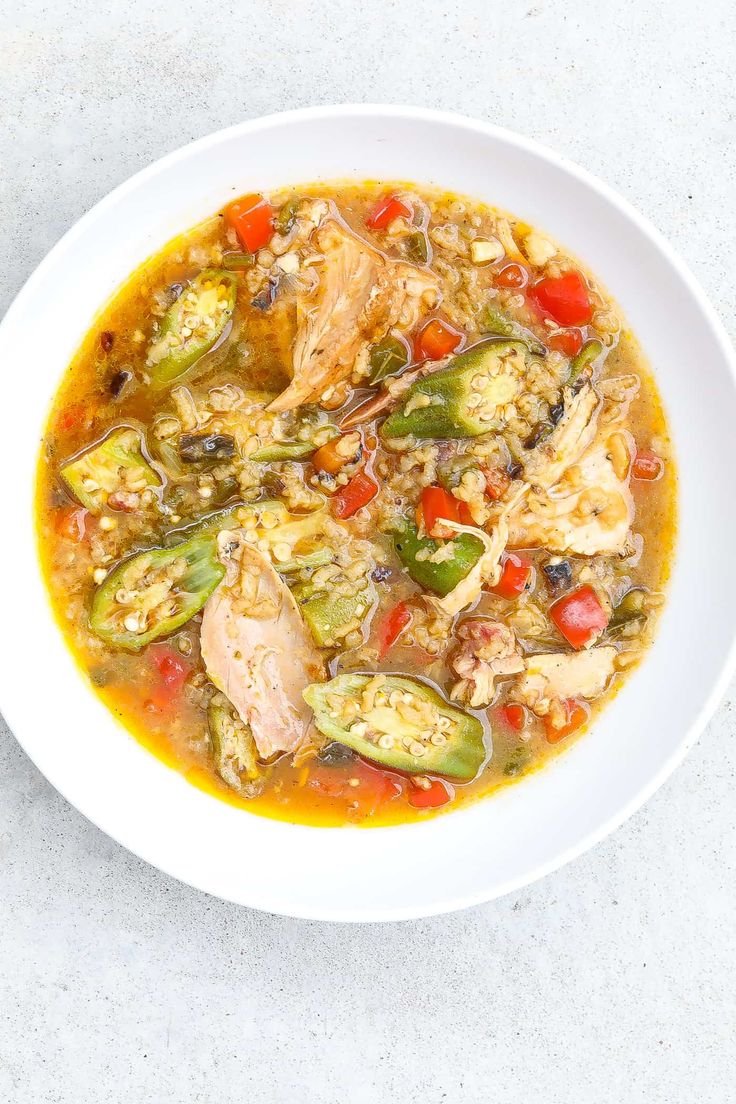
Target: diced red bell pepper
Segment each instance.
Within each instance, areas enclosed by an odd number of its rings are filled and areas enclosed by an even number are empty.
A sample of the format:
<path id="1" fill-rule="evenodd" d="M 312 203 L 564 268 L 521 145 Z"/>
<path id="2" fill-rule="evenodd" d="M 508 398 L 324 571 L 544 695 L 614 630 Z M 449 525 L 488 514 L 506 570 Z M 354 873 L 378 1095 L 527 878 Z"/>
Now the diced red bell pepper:
<path id="1" fill-rule="evenodd" d="M 520 703 L 508 703 L 500 709 L 501 716 L 505 724 L 510 728 L 517 732 L 522 731 L 525 725 L 526 719 L 526 710 Z"/>
<path id="2" fill-rule="evenodd" d="M 366 225 L 372 229 L 385 229 L 396 219 L 402 217 L 406 219 L 411 219 L 413 213 L 411 207 L 397 196 L 388 194 L 380 199 L 366 218 Z"/>
<path id="3" fill-rule="evenodd" d="M 589 713 L 586 707 L 579 701 L 575 699 L 567 699 L 561 703 L 565 711 L 566 719 L 562 726 L 555 722 L 555 714 L 548 714 L 544 719 L 545 733 L 547 742 L 555 743 L 563 739 L 579 729 L 588 721 Z"/>
<path id="4" fill-rule="evenodd" d="M 167 645 L 154 645 L 149 650 L 149 655 L 161 681 L 151 691 L 150 702 L 159 709 L 164 709 L 170 706 L 174 700 L 181 692 L 182 688 L 192 669 L 191 665 L 177 652 Z"/>
<path id="5" fill-rule="evenodd" d="M 631 473 L 633 478 L 637 480 L 648 481 L 655 481 L 662 477 L 664 470 L 664 462 L 656 453 L 651 450 L 638 450 L 632 465 Z"/>
<path id="6" fill-rule="evenodd" d="M 251 194 L 233 202 L 225 210 L 225 219 L 228 225 L 234 229 L 243 248 L 252 253 L 257 251 L 268 243 L 273 235 L 274 210 L 261 194 Z"/>
<path id="7" fill-rule="evenodd" d="M 57 431 L 65 433 L 78 427 L 81 423 L 85 414 L 85 405 L 82 403 L 72 403 L 63 410 L 58 417 L 57 424 Z"/>
<path id="8" fill-rule="evenodd" d="M 437 486 L 430 486 L 423 489 L 421 499 L 421 512 L 425 529 L 428 535 L 440 538 L 448 539 L 454 536 L 454 532 L 438 523 L 441 519 L 456 523 L 460 523 L 459 501 L 444 488 Z"/>
<path id="9" fill-rule="evenodd" d="M 373 815 L 380 806 L 394 799 L 402 793 L 402 783 L 398 778 L 367 763 L 361 759 L 357 758 L 344 766 L 334 767 L 319 763 L 311 767 L 308 782 L 309 787 L 315 789 L 326 797 L 345 801 L 349 803 L 351 815 L 360 818 Z"/>
<path id="10" fill-rule="evenodd" d="M 581 326 L 590 322 L 593 310 L 587 286 L 581 274 L 576 271 L 571 271 L 559 277 L 546 277 L 535 284 L 529 291 L 530 298 L 535 302 L 542 312 L 550 316 L 561 326 Z"/>
<path id="11" fill-rule="evenodd" d="M 532 571 L 532 563 L 525 558 L 515 553 L 508 553 L 502 564 L 502 572 L 498 583 L 490 589 L 492 593 L 507 599 L 514 599 L 523 592 L 527 585 Z"/>
<path id="12" fill-rule="evenodd" d="M 413 787 L 409 795 L 409 804 L 415 808 L 424 809 L 437 808 L 451 801 L 454 795 L 449 789 L 447 784 L 435 778 L 431 783 L 430 787 L 426 789 Z"/>
<path id="13" fill-rule="evenodd" d="M 411 623 L 412 617 L 411 609 L 406 602 L 402 601 L 388 611 L 380 622 L 378 630 L 379 652 L 379 659 L 383 659 L 407 626 Z"/>
<path id="14" fill-rule="evenodd" d="M 415 338 L 414 351 L 416 361 L 433 360 L 438 360 L 453 353 L 460 345 L 464 338 L 463 334 L 448 324 L 438 319 L 432 319 L 424 325 Z"/>
<path id="15" fill-rule="evenodd" d="M 559 631 L 574 649 L 581 649 L 592 643 L 607 627 L 609 618 L 592 586 L 585 585 L 559 599 L 551 605 L 549 612 L 551 619 Z"/>
<path id="16" fill-rule="evenodd" d="M 333 511 L 336 517 L 343 519 L 349 518 L 374 498 L 378 491 L 378 486 L 368 475 L 361 471 L 356 474 L 349 482 L 336 493 L 333 499 Z"/>
<path id="17" fill-rule="evenodd" d="M 57 533 L 61 536 L 76 543 L 83 541 L 86 535 L 89 512 L 86 508 L 66 508 L 57 512 L 54 516 L 54 526 Z"/>
<path id="18" fill-rule="evenodd" d="M 505 495 L 509 488 L 511 483 L 511 478 L 505 470 L 497 467 L 482 469 L 486 482 L 486 493 L 491 500 L 498 501 Z"/>
<path id="19" fill-rule="evenodd" d="M 576 329 L 568 329 L 550 335 L 547 341 L 549 348 L 559 352 L 568 357 L 572 358 L 579 352 L 583 344 L 583 336 L 580 330 Z"/>
<path id="20" fill-rule="evenodd" d="M 521 265 L 514 263 L 510 263 L 505 266 L 495 275 L 494 282 L 499 287 L 510 289 L 518 289 L 524 287 L 528 279 L 528 272 Z"/>

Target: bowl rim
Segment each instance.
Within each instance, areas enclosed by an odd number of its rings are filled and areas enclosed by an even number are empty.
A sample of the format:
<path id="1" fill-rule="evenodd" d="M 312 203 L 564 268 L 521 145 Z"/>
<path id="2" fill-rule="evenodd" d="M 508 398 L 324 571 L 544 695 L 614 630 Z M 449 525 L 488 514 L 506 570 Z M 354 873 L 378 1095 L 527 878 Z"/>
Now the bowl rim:
<path id="1" fill-rule="evenodd" d="M 59 263 L 80 237 L 120 199 L 166 169 L 233 136 L 257 133 L 261 130 L 315 120 L 383 117 L 436 123 L 488 137 L 532 155 L 576 178 L 624 216 L 673 268 L 700 309 L 736 384 L 736 354 L 721 320 L 693 273 L 660 231 L 626 199 L 598 177 L 542 143 L 501 126 L 458 113 L 408 105 L 375 103 L 363 104 L 345 103 L 307 107 L 260 116 L 216 131 L 188 143 L 162 156 L 117 185 L 76 221 L 50 249 L 17 292 L 0 323 L 0 339 L 50 267 Z M 711 688 L 699 710 L 658 770 L 613 815 L 545 862 L 512 878 L 472 893 L 438 898 L 430 909 L 426 905 L 376 909 L 367 917 L 364 909 L 331 910 L 329 915 L 317 907 L 279 908 L 253 894 L 229 897 L 235 902 L 281 915 L 338 922 L 393 921 L 445 914 L 504 896 L 546 876 L 587 851 L 620 826 L 658 790 L 690 751 L 719 704 L 736 669 L 736 629 L 734 625 L 729 646 L 711 680 Z M 14 716 L 12 705 L 9 714 L 2 708 L 11 730 L 33 763 L 63 797 L 108 836 L 139 857 L 174 878 L 214 896 L 218 893 L 170 863 L 149 856 L 154 848 L 132 846 L 105 825 L 105 816 L 90 817 L 67 794 L 68 787 L 55 781 L 55 771 L 47 771 L 42 764 L 43 755 L 31 754 L 16 731 L 23 731 L 22 718 Z M 392 828 L 411 830 L 415 825 L 399 825 Z"/>

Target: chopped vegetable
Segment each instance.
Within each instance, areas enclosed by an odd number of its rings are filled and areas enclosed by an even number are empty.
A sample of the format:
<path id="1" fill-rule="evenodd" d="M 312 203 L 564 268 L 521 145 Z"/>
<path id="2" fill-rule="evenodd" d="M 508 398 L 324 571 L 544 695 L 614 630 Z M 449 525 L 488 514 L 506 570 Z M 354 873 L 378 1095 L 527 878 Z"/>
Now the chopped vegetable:
<path id="1" fill-rule="evenodd" d="M 509 703 L 500 708 L 501 715 L 506 725 L 513 730 L 520 733 L 524 728 L 526 723 L 526 710 L 520 703 Z"/>
<path id="2" fill-rule="evenodd" d="M 87 522 L 91 512 L 85 508 L 65 508 L 58 511 L 54 516 L 54 529 L 62 537 L 77 543 L 81 542 L 86 536 Z"/>
<path id="3" fill-rule="evenodd" d="M 322 587 L 315 587 L 313 583 L 300 584 L 293 588 L 294 597 L 318 647 L 328 648 L 340 646 L 345 633 L 340 631 L 346 626 L 362 622 L 371 608 L 374 597 L 372 589 L 364 578 L 356 583 L 350 592 L 335 588 L 329 583 Z"/>
<path id="4" fill-rule="evenodd" d="M 407 524 L 403 530 L 395 536 L 394 546 L 399 558 L 411 577 L 424 588 L 442 597 L 450 594 L 472 569 L 484 553 L 485 547 L 480 538 L 462 532 L 451 541 L 443 542 L 429 538 L 419 538 L 416 526 Z"/>
<path id="5" fill-rule="evenodd" d="M 500 287 L 511 289 L 517 289 L 523 287 L 526 283 L 528 279 L 528 272 L 518 264 L 514 263 L 510 263 L 501 269 L 495 276 L 495 284 Z"/>
<path id="6" fill-rule="evenodd" d="M 565 560 L 557 562 L 551 562 L 544 565 L 542 569 L 552 591 L 557 592 L 567 588 L 572 584 L 572 569 L 570 563 Z"/>
<path id="7" fill-rule="evenodd" d="M 257 749 L 250 727 L 244 723 L 235 709 L 224 694 L 218 692 L 211 698 L 207 713 L 208 727 L 216 769 L 223 781 L 234 790 L 250 797 L 253 781 L 258 778 L 259 770 Z"/>
<path id="8" fill-rule="evenodd" d="M 664 470 L 664 464 L 662 460 L 656 453 L 651 450 L 638 450 L 632 465 L 631 474 L 634 479 L 642 481 L 656 481 L 662 477 Z"/>
<path id="9" fill-rule="evenodd" d="M 568 378 L 568 385 L 575 383 L 583 374 L 603 353 L 603 345 L 599 340 L 593 339 L 585 343 L 580 350 L 573 358 L 570 364 L 570 370 Z"/>
<path id="10" fill-rule="evenodd" d="M 276 218 L 276 224 L 278 231 L 282 234 L 287 234 L 292 228 L 296 220 L 297 212 L 302 201 L 300 197 L 291 197 L 282 206 Z"/>
<path id="11" fill-rule="evenodd" d="M 401 676 L 385 675 L 372 676 L 348 673 L 340 675 L 328 682 L 309 686 L 304 693 L 305 700 L 313 708 L 315 725 L 324 735 L 350 747 L 364 757 L 391 768 L 412 773 L 434 773 L 460 779 L 471 779 L 476 775 L 485 758 L 482 724 L 476 718 L 450 705 L 434 690 L 417 680 Z"/>
<path id="12" fill-rule="evenodd" d="M 408 204 L 395 195 L 388 195 L 378 201 L 366 219 L 366 225 L 372 229 L 384 229 L 397 218 L 412 219 L 412 209 Z"/>
<path id="13" fill-rule="evenodd" d="M 381 431 L 383 437 L 398 438 L 409 436 L 432 439 L 473 437 L 492 431 L 498 408 L 512 402 L 518 393 L 525 368 L 527 351 L 521 342 L 492 340 L 478 344 L 451 360 L 448 366 L 412 383 L 405 394 L 402 406 L 386 418 Z"/>
<path id="14" fill-rule="evenodd" d="M 148 350 L 147 363 L 152 382 L 159 386 L 169 383 L 189 369 L 193 364 L 210 351 L 222 335 L 233 314 L 236 300 L 237 278 L 233 273 L 224 270 L 208 269 L 201 272 L 189 285 L 165 314 Z"/>
<path id="15" fill-rule="evenodd" d="M 467 505 L 457 499 L 444 488 L 435 486 L 430 486 L 423 489 L 421 499 L 421 512 L 424 528 L 428 536 L 443 539 L 451 539 L 454 531 L 444 528 L 441 524 L 442 519 L 447 521 L 474 524 L 471 517 L 468 523 L 467 516 Z"/>
<path id="16" fill-rule="evenodd" d="M 619 635 L 627 626 L 645 621 L 647 614 L 646 606 L 647 600 L 647 593 L 642 587 L 634 587 L 627 591 L 613 610 L 608 626 L 608 633 L 612 636 Z"/>
<path id="17" fill-rule="evenodd" d="M 585 585 L 556 601 L 550 608 L 550 617 L 557 628 L 574 649 L 580 649 L 591 645 L 607 627 L 609 618 L 592 586 Z"/>
<path id="18" fill-rule="evenodd" d="M 234 229 L 243 248 L 251 253 L 255 253 L 269 242 L 273 233 L 274 211 L 261 194 L 251 194 L 232 203 L 224 211 L 226 224 Z"/>
<path id="19" fill-rule="evenodd" d="M 406 602 L 402 601 L 387 612 L 380 622 L 378 630 L 379 652 L 379 659 L 383 659 L 405 629 L 411 623 L 412 617 L 411 609 Z"/>
<path id="20" fill-rule="evenodd" d="M 589 715 L 587 708 L 581 702 L 574 699 L 567 699 L 561 703 L 564 710 L 564 720 L 561 724 L 554 713 L 547 714 L 544 718 L 545 733 L 547 742 L 552 744 L 560 741 L 581 728 L 588 721 Z"/>
<path id="21" fill-rule="evenodd" d="M 409 363 L 410 355 L 408 347 L 404 340 L 398 337 L 389 335 L 380 342 L 372 346 L 369 355 L 370 369 L 369 382 L 373 385 L 388 377 L 395 375 L 399 372 Z"/>
<path id="22" fill-rule="evenodd" d="M 136 553 L 116 567 L 94 593 L 90 618 L 90 628 L 108 644 L 136 652 L 155 639 L 169 635 L 190 619 L 201 609 L 224 575 L 224 569 L 217 558 L 214 540 L 201 535 L 170 549 L 154 549 Z"/>
<path id="23" fill-rule="evenodd" d="M 430 249 L 428 239 L 426 234 L 423 230 L 419 230 L 406 237 L 404 244 L 404 252 L 407 259 L 416 264 L 428 264 Z"/>
<path id="24" fill-rule="evenodd" d="M 580 330 L 576 329 L 568 329 L 551 334 L 548 339 L 548 344 L 550 348 L 563 354 L 571 358 L 576 356 L 581 351 L 583 344 L 583 336 Z"/>
<path id="25" fill-rule="evenodd" d="M 485 306 L 479 318 L 478 327 L 481 333 L 493 334 L 523 342 L 532 354 L 542 356 L 546 354 L 546 347 L 532 332 L 516 321 L 512 319 L 491 302 Z"/>
<path id="26" fill-rule="evenodd" d="M 312 457 L 312 463 L 316 471 L 323 472 L 332 475 L 336 475 L 345 467 L 358 461 L 362 453 L 362 448 L 360 434 L 356 432 L 337 435 L 316 451 Z"/>
<path id="27" fill-rule="evenodd" d="M 333 499 L 333 511 L 338 518 L 345 519 L 351 517 L 361 508 L 373 499 L 378 492 L 378 486 L 370 477 L 363 472 L 359 472 L 343 487 L 336 493 Z"/>
<path id="28" fill-rule="evenodd" d="M 410 791 L 409 802 L 414 808 L 423 809 L 438 808 L 450 802 L 453 796 L 444 782 L 435 779 L 425 788 L 415 788 Z"/>
<path id="29" fill-rule="evenodd" d="M 512 479 L 508 472 L 498 467 L 482 468 L 486 479 L 486 493 L 490 499 L 497 501 L 503 498 L 508 491 L 511 485 Z"/>
<path id="30" fill-rule="evenodd" d="M 106 508 L 126 510 L 138 506 L 141 492 L 147 488 L 160 486 L 161 480 L 143 455 L 141 434 L 132 428 L 122 428 L 114 431 L 100 443 L 61 467 L 61 476 L 68 487 L 83 506 L 93 514 L 100 515 Z"/>
<path id="31" fill-rule="evenodd" d="M 246 269 L 252 267 L 255 262 L 255 257 L 253 253 L 245 252 L 232 252 L 223 254 L 222 261 L 222 267 L 229 271 L 236 271 Z"/>
<path id="32" fill-rule="evenodd" d="M 414 348 L 415 357 L 416 361 L 431 360 L 439 360 L 453 353 L 460 345 L 464 339 L 464 335 L 446 323 L 438 319 L 432 319 L 423 326 L 416 338 Z"/>
<path id="33" fill-rule="evenodd" d="M 593 310 L 588 289 L 584 279 L 578 271 L 570 271 L 559 277 L 547 277 L 534 284 L 529 292 L 530 297 L 545 314 L 551 317 L 561 326 L 579 326 L 588 324 L 592 318 Z"/>
<path id="34" fill-rule="evenodd" d="M 496 585 L 490 588 L 493 593 L 509 600 L 517 597 L 528 587 L 533 568 L 531 562 L 516 553 L 508 553 L 502 561 L 501 577 Z"/>

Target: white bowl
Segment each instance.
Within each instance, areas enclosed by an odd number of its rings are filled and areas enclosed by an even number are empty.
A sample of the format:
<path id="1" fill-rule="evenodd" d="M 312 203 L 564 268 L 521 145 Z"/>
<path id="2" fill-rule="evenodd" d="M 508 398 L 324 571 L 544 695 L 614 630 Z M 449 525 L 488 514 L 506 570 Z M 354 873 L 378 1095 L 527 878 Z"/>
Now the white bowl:
<path id="1" fill-rule="evenodd" d="M 608 187 L 537 144 L 494 127 L 451 115 L 408 108 L 351 106 L 291 112 L 245 123 L 191 144 L 138 174 L 99 203 L 58 243 L 25 285 L 0 327 L 4 422 L 0 440 L 0 468 L 5 472 L 0 571 L 4 592 L 0 705 L 21 744 L 46 777 L 94 823 L 134 852 L 179 879 L 221 897 L 273 912 L 302 917 L 359 921 L 410 918 L 457 909 L 517 889 L 573 858 L 615 828 L 661 784 L 692 745 L 722 693 L 734 664 L 736 593 L 724 579 L 736 541 L 732 480 L 736 465 L 736 389 L 732 349 L 703 293 L 660 235 Z M 86 687 L 52 618 L 38 565 L 32 504 L 37 451 L 50 401 L 64 370 L 96 313 L 131 270 L 175 235 L 243 192 L 345 177 L 411 180 L 457 190 L 501 206 L 549 232 L 585 260 L 618 300 L 654 367 L 672 428 L 680 474 L 680 530 L 669 600 L 653 650 L 591 731 L 544 770 L 482 802 L 421 824 L 371 830 L 312 828 L 267 820 L 226 805 L 189 784 L 139 745 Z"/>

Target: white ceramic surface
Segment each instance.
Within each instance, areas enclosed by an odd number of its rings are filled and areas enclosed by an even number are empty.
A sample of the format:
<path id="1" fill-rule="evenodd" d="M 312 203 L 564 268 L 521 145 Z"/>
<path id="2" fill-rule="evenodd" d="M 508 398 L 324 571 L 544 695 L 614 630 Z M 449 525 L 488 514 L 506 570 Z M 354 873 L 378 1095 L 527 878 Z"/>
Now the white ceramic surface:
<path id="1" fill-rule="evenodd" d="M 701 291 L 655 230 L 600 182 L 526 139 L 458 117 L 406 108 L 354 107 L 301 111 L 262 119 L 213 135 L 158 162 L 109 195 L 66 235 L 34 273 L 0 326 L 0 344 L 7 408 L 21 412 L 0 439 L 0 465 L 15 474 L 4 503 L 14 522 L 13 540 L 0 545 L 1 576 L 15 580 L 6 597 L 1 706 L 22 745 L 50 781 L 88 817 L 130 849 L 178 878 L 225 898 L 286 915 L 349 920 L 395 919 L 447 911 L 502 894 L 559 866 L 613 829 L 660 784 L 689 748 L 722 692 L 733 665 L 736 595 L 720 590 L 717 574 L 700 570 L 704 546 L 711 562 L 727 562 L 736 535 L 729 476 L 736 462 L 736 395 L 731 347 Z M 84 684 L 51 618 L 37 563 L 31 504 L 37 449 L 52 392 L 92 317 L 131 269 L 174 235 L 239 193 L 303 181 L 346 177 L 401 178 L 457 189 L 507 208 L 547 230 L 586 260 L 618 300 L 656 370 L 673 432 L 680 469 L 680 535 L 669 601 L 653 651 L 591 732 L 548 768 L 493 798 L 425 824 L 375 830 L 322 830 L 269 821 L 232 808 L 198 791 L 140 747 L 112 718 Z M 36 334 L 53 335 L 53 343 L 30 340 Z"/>

